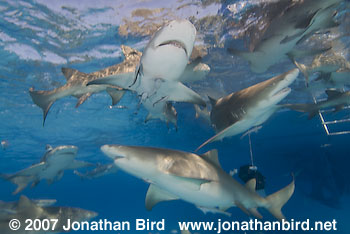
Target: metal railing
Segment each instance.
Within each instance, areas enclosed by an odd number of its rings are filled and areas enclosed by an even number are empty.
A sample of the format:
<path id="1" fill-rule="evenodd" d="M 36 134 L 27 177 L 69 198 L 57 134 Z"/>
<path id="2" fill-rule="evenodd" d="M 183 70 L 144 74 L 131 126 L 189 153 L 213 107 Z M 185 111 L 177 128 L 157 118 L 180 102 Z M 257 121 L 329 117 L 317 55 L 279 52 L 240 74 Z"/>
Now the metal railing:
<path id="1" fill-rule="evenodd" d="M 329 121 L 325 121 L 323 114 L 324 113 L 331 112 L 335 110 L 333 109 L 329 109 L 325 110 L 319 110 L 318 113 L 322 125 L 325 131 L 328 136 L 332 136 L 341 135 L 350 134 L 350 130 L 342 131 L 330 132 L 329 129 L 328 125 L 350 122 L 350 118 L 341 119 Z M 317 104 L 318 102 L 314 96 L 312 96 L 313 98 L 314 103 Z M 344 107 L 343 109 L 350 109 L 350 106 L 346 106 L 348 107 Z"/>

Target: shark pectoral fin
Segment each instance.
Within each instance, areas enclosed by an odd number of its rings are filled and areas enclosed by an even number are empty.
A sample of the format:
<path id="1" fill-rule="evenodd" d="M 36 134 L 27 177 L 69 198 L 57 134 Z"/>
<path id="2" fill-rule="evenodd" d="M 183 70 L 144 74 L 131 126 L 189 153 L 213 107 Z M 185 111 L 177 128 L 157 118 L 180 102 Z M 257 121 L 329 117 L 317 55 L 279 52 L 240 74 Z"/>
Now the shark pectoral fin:
<path id="1" fill-rule="evenodd" d="M 40 162 L 42 163 L 35 164 L 29 167 L 18 172 L 14 175 L 11 177 L 22 176 L 35 176 L 40 173 L 44 170 L 46 166 L 45 162 Z"/>
<path id="2" fill-rule="evenodd" d="M 168 91 L 169 91 L 167 95 L 168 97 L 168 101 L 182 102 L 186 102 L 200 105 L 201 106 L 206 106 L 206 105 L 205 101 L 201 98 L 201 96 L 183 84 L 179 82 L 167 82 L 169 85 Z"/>
<path id="3" fill-rule="evenodd" d="M 259 219 L 262 219 L 263 217 L 256 208 L 250 208 L 249 211 L 253 216 Z"/>
<path id="4" fill-rule="evenodd" d="M 295 186 L 294 178 L 293 176 L 293 181 L 288 185 L 284 188 L 272 194 L 265 198 L 266 199 L 266 203 L 265 208 L 275 217 L 280 220 L 285 219 L 284 215 L 282 214 L 281 209 L 284 205 L 290 198 L 294 192 Z"/>
<path id="5" fill-rule="evenodd" d="M 185 83 L 189 83 L 201 80 L 205 78 L 210 71 L 210 67 L 207 64 L 195 62 L 191 62 L 193 63 L 187 65 L 183 73 L 179 79 L 179 81 Z"/>
<path id="6" fill-rule="evenodd" d="M 201 189 L 200 188 L 202 184 L 211 182 L 211 181 L 206 179 L 194 178 L 178 176 L 173 174 L 174 175 L 170 175 L 174 177 L 178 180 L 178 183 L 180 183 L 184 186 L 185 186 L 189 189 L 197 191 Z"/>
<path id="7" fill-rule="evenodd" d="M 244 205 L 237 201 L 236 200 L 235 204 L 238 208 L 242 210 L 243 212 L 249 216 L 250 216 L 250 212 L 244 207 Z"/>
<path id="8" fill-rule="evenodd" d="M 254 178 L 252 179 L 251 179 L 248 181 L 247 182 L 245 185 L 246 188 L 250 191 L 255 193 L 256 189 L 256 179 Z"/>
<path id="9" fill-rule="evenodd" d="M 78 101 L 76 105 L 75 108 L 77 108 L 89 98 L 92 94 L 93 93 L 87 93 L 83 95 L 78 99 Z"/>
<path id="10" fill-rule="evenodd" d="M 116 105 L 121 99 L 123 96 L 125 92 L 125 90 L 119 90 L 114 88 L 108 87 L 106 89 L 107 93 L 111 96 L 112 100 L 112 106 Z"/>
<path id="11" fill-rule="evenodd" d="M 216 149 L 212 149 L 214 150 L 211 150 L 203 154 L 202 153 L 202 157 L 206 159 L 214 164 L 220 168 L 221 168 L 221 167 L 218 157 L 218 151 Z"/>
<path id="12" fill-rule="evenodd" d="M 70 165 L 68 169 L 72 169 L 71 170 L 85 167 L 89 167 L 94 166 L 94 164 L 82 161 L 74 160 L 73 161 Z"/>
<path id="13" fill-rule="evenodd" d="M 131 90 L 130 85 L 134 82 L 135 74 L 134 72 L 129 72 L 127 73 L 123 73 L 96 79 L 88 83 L 87 85 L 110 85 L 119 87 L 124 89 Z"/>
<path id="14" fill-rule="evenodd" d="M 57 100 L 52 98 L 52 97 L 54 93 L 53 91 L 34 91 L 34 89 L 30 87 L 29 92 L 31 97 L 34 103 L 38 106 L 43 110 L 43 126 L 44 126 L 47 115 L 52 105 L 52 104 Z"/>
<path id="15" fill-rule="evenodd" d="M 225 137 L 223 136 L 232 126 L 231 124 L 230 126 L 221 131 L 206 141 L 195 150 L 195 152 L 196 152 L 200 149 L 206 145 L 215 141 L 223 139 Z"/>
<path id="16" fill-rule="evenodd" d="M 161 189 L 155 185 L 154 184 L 150 184 L 149 188 L 146 195 L 145 204 L 147 210 L 152 210 L 153 207 L 160 202 L 165 201 L 175 200 L 179 199 L 179 198 Z"/>

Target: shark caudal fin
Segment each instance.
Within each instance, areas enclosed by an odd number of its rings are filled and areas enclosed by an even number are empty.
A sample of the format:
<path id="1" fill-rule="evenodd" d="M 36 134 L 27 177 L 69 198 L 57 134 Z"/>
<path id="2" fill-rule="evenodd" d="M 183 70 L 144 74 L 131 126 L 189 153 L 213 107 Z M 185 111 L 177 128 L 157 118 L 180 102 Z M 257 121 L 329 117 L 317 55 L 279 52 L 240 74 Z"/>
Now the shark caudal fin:
<path id="1" fill-rule="evenodd" d="M 43 126 L 44 126 L 47 115 L 52 105 L 56 100 L 53 96 L 55 92 L 53 91 L 34 91 L 34 88 L 30 88 L 29 91 L 31 97 L 34 103 L 38 106 L 43 110 Z"/>
<path id="2" fill-rule="evenodd" d="M 303 112 L 309 113 L 309 114 L 308 118 L 311 119 L 317 114 L 319 110 L 316 104 L 285 104 L 281 106 L 284 107 L 294 110 L 294 111 Z"/>
<path id="3" fill-rule="evenodd" d="M 33 177 L 31 176 L 15 176 L 3 174 L 0 174 L 0 178 L 7 180 L 18 186 L 17 187 L 16 189 L 13 193 L 13 195 L 15 195 L 24 190 L 31 181 L 33 181 Z"/>
<path id="4" fill-rule="evenodd" d="M 282 189 L 270 195 L 265 198 L 266 202 L 265 208 L 276 218 L 280 220 L 285 219 L 285 217 L 282 212 L 281 210 L 282 208 L 291 197 L 294 192 L 295 186 L 294 175 L 293 177 L 293 181 L 288 185 Z"/>
<path id="5" fill-rule="evenodd" d="M 292 61 L 295 65 L 303 74 L 305 78 L 306 85 L 308 88 L 309 78 L 308 67 L 306 65 L 299 63 L 294 59 L 292 59 Z"/>

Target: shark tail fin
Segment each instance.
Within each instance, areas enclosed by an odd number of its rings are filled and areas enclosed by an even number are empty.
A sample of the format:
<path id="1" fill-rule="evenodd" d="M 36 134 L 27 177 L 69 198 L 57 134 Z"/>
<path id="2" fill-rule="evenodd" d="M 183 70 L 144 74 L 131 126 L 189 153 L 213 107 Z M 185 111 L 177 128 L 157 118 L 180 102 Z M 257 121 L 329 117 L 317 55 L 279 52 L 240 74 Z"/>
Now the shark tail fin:
<path id="1" fill-rule="evenodd" d="M 17 187 L 16 189 L 13 193 L 13 195 L 15 195 L 22 191 L 27 187 L 28 183 L 30 183 L 31 182 L 33 178 L 30 176 L 13 176 L 4 174 L 0 174 L 0 178 L 7 180 L 18 186 Z"/>
<path id="2" fill-rule="evenodd" d="M 308 67 L 306 65 L 299 63 L 294 59 L 292 59 L 293 62 L 296 66 L 303 74 L 305 78 L 306 85 L 307 87 L 309 82 L 309 78 Z"/>
<path id="3" fill-rule="evenodd" d="M 291 197 L 294 192 L 295 186 L 294 175 L 293 177 L 293 181 L 288 185 L 282 189 L 272 194 L 265 198 L 266 200 L 266 204 L 265 208 L 275 217 L 280 220 L 285 219 L 285 217 L 282 212 L 281 210 L 282 208 Z"/>
<path id="4" fill-rule="evenodd" d="M 309 114 L 308 118 L 311 119 L 317 114 L 319 109 L 318 108 L 316 104 L 286 104 L 282 106 L 293 110 L 295 111 L 302 112 L 310 113 Z"/>
<path id="5" fill-rule="evenodd" d="M 34 91 L 34 88 L 30 88 L 29 91 L 31 97 L 34 103 L 38 106 L 43 110 L 43 126 L 44 126 L 47 115 L 52 105 L 56 100 L 56 99 L 51 96 L 53 96 L 53 92 L 51 91 Z"/>

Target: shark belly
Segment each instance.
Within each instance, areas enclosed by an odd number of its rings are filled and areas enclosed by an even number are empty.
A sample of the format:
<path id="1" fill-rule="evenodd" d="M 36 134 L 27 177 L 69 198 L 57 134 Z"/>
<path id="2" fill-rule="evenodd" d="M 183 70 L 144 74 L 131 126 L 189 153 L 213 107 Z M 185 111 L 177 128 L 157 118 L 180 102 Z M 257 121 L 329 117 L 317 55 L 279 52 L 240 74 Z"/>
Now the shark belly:
<path id="1" fill-rule="evenodd" d="M 69 168 L 72 163 L 74 159 L 74 156 L 68 155 L 66 156 L 62 155 L 61 155 L 57 158 L 53 159 L 49 159 L 46 163 L 47 163 L 47 167 L 46 168 L 43 172 L 39 174 L 39 178 L 42 179 L 53 180 L 61 173 L 67 168 Z"/>
<path id="2" fill-rule="evenodd" d="M 182 178 L 175 177 L 170 175 L 162 175 L 155 178 L 151 181 L 160 188 L 187 202 L 191 203 L 199 207 L 215 208 L 218 207 L 228 207 L 233 206 L 233 198 L 227 191 L 223 185 L 219 182 L 213 181 L 201 184 L 198 188 L 187 182 L 183 182 Z"/>
<path id="3" fill-rule="evenodd" d="M 161 78 L 168 81 L 178 81 L 183 73 L 188 62 L 188 58 L 185 52 L 176 47 L 166 45 L 161 47 L 157 48 L 157 51 L 152 49 L 148 50 L 144 57 L 142 57 L 141 62 L 143 68 L 143 72 L 146 77 Z"/>

